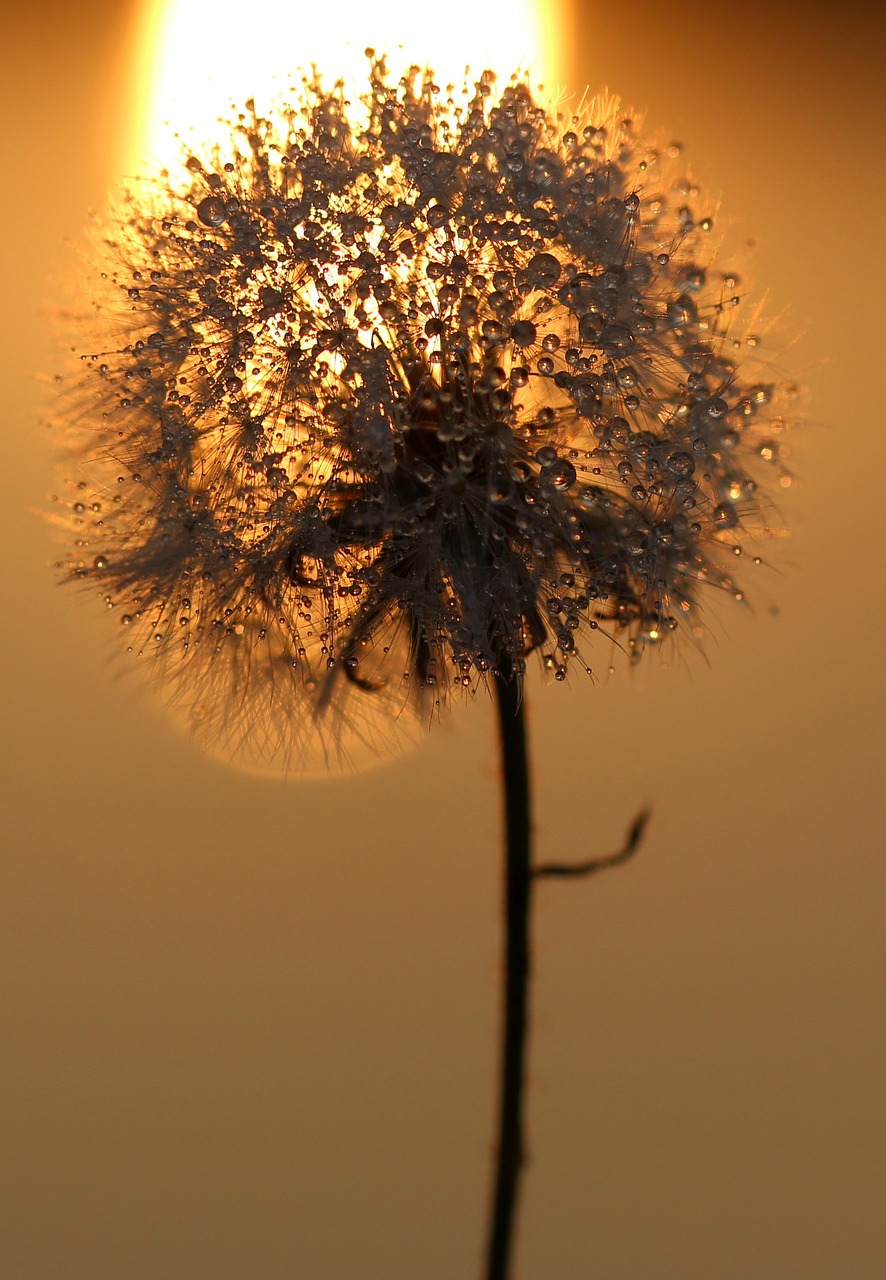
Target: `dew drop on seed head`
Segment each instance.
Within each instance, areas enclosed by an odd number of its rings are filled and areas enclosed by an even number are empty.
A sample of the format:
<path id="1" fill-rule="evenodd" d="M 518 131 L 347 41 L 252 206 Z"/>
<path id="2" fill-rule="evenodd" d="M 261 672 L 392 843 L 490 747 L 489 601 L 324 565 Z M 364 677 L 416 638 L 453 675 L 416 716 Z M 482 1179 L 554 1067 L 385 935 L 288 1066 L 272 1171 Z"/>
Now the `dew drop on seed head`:
<path id="1" fill-rule="evenodd" d="M 580 317 L 578 327 L 578 331 L 580 339 L 585 342 L 596 342 L 600 335 L 602 327 L 598 316 L 594 313 L 588 312 Z"/>
<path id="2" fill-rule="evenodd" d="M 207 196 L 199 203 L 196 210 L 198 217 L 206 226 L 217 227 L 224 223 L 227 215 L 224 203 L 215 196 Z"/>
<path id="3" fill-rule="evenodd" d="M 685 451 L 678 451 L 669 455 L 667 459 L 667 465 L 669 470 L 674 474 L 681 477 L 688 477 L 695 471 L 695 462 L 691 455 Z"/>
<path id="4" fill-rule="evenodd" d="M 737 514 L 733 505 L 728 502 L 724 502 L 717 505 L 714 510 L 714 520 L 717 526 L 721 528 L 733 528 L 737 526 L 739 522 Z"/>
<path id="5" fill-rule="evenodd" d="M 593 485 L 587 485 L 582 487 L 578 494 L 579 502 L 586 508 L 592 508 L 600 506 L 603 495 L 603 491 L 598 487 Z"/>
<path id="6" fill-rule="evenodd" d="M 617 323 L 606 325 L 600 337 L 601 344 L 608 355 L 615 356 L 623 354 L 632 348 L 635 340 L 632 332 L 627 326 Z"/>
<path id="7" fill-rule="evenodd" d="M 576 478 L 576 469 L 567 459 L 560 459 L 551 465 L 544 468 L 544 477 L 555 489 L 564 490 L 574 483 Z"/>
<path id="8" fill-rule="evenodd" d="M 550 253 L 543 252 L 533 255 L 526 268 L 533 284 L 542 288 L 549 287 L 556 283 L 561 273 L 561 268 L 558 259 Z"/>
<path id="9" fill-rule="evenodd" d="M 506 476 L 497 477 L 490 483 L 488 492 L 490 501 L 496 504 L 506 503 L 512 495 L 514 490 L 512 483 Z"/>

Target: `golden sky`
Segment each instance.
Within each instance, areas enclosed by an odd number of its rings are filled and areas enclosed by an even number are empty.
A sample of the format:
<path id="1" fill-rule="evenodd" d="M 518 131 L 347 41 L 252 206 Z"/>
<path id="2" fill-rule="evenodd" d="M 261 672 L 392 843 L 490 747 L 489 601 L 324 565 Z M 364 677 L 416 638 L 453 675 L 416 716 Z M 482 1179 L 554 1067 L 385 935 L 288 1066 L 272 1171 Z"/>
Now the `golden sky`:
<path id="1" fill-rule="evenodd" d="M 93 599 L 55 588 L 52 535 L 41 515 L 55 483 L 38 379 L 59 364 L 49 334 L 85 219 L 132 157 L 125 127 L 143 94 L 132 9 L 107 2 L 22 12 L 4 27 L 2 253 L 3 524 L 5 624 L 0 631 L 3 722 L 0 1119 L 0 1274 L 18 1280 L 452 1280 L 477 1274 L 491 1152 L 499 948 L 499 795 L 491 706 L 481 699 L 403 761 L 364 777 L 298 785 L 242 776 L 198 755 L 108 664 L 114 636 Z M 531 689 L 539 856 L 564 857 L 613 848 L 640 804 L 655 806 L 647 844 L 629 868 L 583 884 L 543 884 L 538 897 L 529 1123 L 532 1160 L 524 1188 L 518 1276 L 618 1280 L 878 1280 L 886 1271 L 882 1218 L 886 1131 L 882 1095 L 884 938 L 882 476 L 886 474 L 879 349 L 884 301 L 881 20 L 866 8 L 608 4 L 576 0 L 561 10 L 567 38 L 563 80 L 580 91 L 607 86 L 684 146 L 697 179 L 721 201 L 720 225 L 772 318 L 771 360 L 804 388 L 808 424 L 794 439 L 795 484 L 782 505 L 794 535 L 746 585 L 752 609 L 715 608 L 705 646 L 601 681 Z M 436 18 L 423 31 L 433 57 Z"/>

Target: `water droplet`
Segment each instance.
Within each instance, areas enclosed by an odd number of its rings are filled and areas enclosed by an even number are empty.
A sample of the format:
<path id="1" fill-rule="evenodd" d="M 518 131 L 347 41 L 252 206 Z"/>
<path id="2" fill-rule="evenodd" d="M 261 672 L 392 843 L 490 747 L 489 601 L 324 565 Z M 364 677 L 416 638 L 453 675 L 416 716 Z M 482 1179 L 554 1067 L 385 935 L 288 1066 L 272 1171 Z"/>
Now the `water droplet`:
<path id="1" fill-rule="evenodd" d="M 586 485 L 581 488 L 578 495 L 580 504 L 589 509 L 599 507 L 603 505 L 602 500 L 605 492 L 597 486 L 591 485 Z"/>
<path id="2" fill-rule="evenodd" d="M 207 196 L 199 203 L 196 210 L 198 218 L 208 227 L 218 227 L 226 221 L 227 213 L 223 201 L 213 196 Z"/>
<path id="3" fill-rule="evenodd" d="M 562 490 L 566 489 L 576 481 L 576 469 L 567 459 L 560 459 L 555 463 L 544 468 L 543 474 L 545 479 L 557 489 Z"/>
<path id="4" fill-rule="evenodd" d="M 723 502 L 716 506 L 713 513 L 715 523 L 721 528 L 734 528 L 740 523 L 735 509 L 731 503 Z"/>
<path id="5" fill-rule="evenodd" d="M 681 477 L 687 477 L 692 475 L 695 469 L 695 463 L 693 457 L 687 451 L 678 451 L 669 455 L 667 459 L 667 465 L 669 470 L 674 474 Z"/>
<path id="6" fill-rule="evenodd" d="M 491 482 L 488 490 L 490 501 L 497 504 L 506 502 L 512 495 L 514 490 L 512 482 L 506 477 L 502 476 L 496 478 Z"/>
<path id="7" fill-rule="evenodd" d="M 680 326 L 694 323 L 697 317 L 697 311 L 694 303 L 688 295 L 683 295 L 668 302 L 666 307 L 667 317 L 671 324 Z"/>
<path id="8" fill-rule="evenodd" d="M 608 355 L 613 356 L 624 354 L 632 348 L 635 340 L 632 331 L 626 326 L 618 323 L 607 325 L 600 336 L 600 341 L 604 350 Z"/>
<path id="9" fill-rule="evenodd" d="M 602 325 L 598 315 L 590 312 L 581 316 L 579 320 L 578 330 L 580 339 L 585 342 L 596 343 L 601 333 Z"/>
<path id="10" fill-rule="evenodd" d="M 533 255 L 527 266 L 527 271 L 533 283 L 539 288 L 548 288 L 555 284 L 561 273 L 561 268 L 558 259 L 552 254 L 543 252 Z"/>

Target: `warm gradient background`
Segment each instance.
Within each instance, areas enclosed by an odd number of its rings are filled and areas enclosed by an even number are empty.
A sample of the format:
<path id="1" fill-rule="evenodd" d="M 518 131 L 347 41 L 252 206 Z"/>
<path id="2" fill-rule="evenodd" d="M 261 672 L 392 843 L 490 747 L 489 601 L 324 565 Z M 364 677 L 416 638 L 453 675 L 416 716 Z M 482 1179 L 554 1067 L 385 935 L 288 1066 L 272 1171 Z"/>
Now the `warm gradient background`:
<path id="1" fill-rule="evenodd" d="M 2 330 L 2 784 L 0 1132 L 0 1274 L 7 1280 L 469 1280 L 477 1275 L 489 1175 L 499 967 L 499 827 L 491 709 L 480 703 L 402 763 L 361 779 L 288 786 L 237 775 L 200 757 L 106 669 L 114 629 L 91 601 L 54 587 L 52 538 L 39 517 L 53 483 L 35 373 L 54 367 L 46 317 L 88 206 L 100 206 L 121 156 L 119 131 L 139 93 L 126 5 L 49 3 L 5 20 L 0 38 Z M 656 806 L 648 844 L 632 866 L 587 884 L 544 884 L 539 892 L 530 1113 L 532 1163 L 526 1183 L 518 1269 L 520 1280 L 880 1280 L 884 1276 L 886 853 L 883 831 L 884 446 L 882 337 L 886 293 L 881 55 L 886 27 L 869 9 L 789 5 L 575 1 L 570 83 L 608 86 L 684 142 L 699 180 L 722 197 L 732 245 L 756 237 L 751 273 L 767 290 L 786 351 L 779 363 L 806 387 L 810 426 L 794 440 L 798 483 L 784 500 L 795 537 L 775 553 L 782 573 L 758 569 L 746 583 L 757 613 L 723 608 L 702 657 L 533 695 L 540 854 L 550 856 L 611 848 L 641 802 Z"/>

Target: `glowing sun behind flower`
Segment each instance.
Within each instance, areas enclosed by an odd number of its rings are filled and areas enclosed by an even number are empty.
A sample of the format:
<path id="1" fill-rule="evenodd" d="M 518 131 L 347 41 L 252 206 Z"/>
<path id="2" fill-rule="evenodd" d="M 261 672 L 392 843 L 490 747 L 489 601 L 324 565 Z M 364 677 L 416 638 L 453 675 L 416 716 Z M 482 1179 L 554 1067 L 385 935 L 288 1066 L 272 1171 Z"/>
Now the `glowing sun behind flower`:
<path id="1" fill-rule="evenodd" d="M 288 92 L 297 72 L 315 64 L 326 79 L 363 80 L 366 47 L 385 54 L 394 73 L 411 64 L 432 64 L 440 81 L 461 84 L 468 64 L 475 73 L 488 67 L 506 79 L 518 66 L 556 89 L 560 4 L 535 5 L 532 0 L 449 1 L 444 9 L 414 4 L 414 0 L 339 0 L 334 7 L 304 1 L 252 0 L 244 17 L 244 7 L 224 0 L 146 0 L 139 44 L 147 65 L 143 74 L 148 87 L 136 149 L 166 164 L 176 163 L 182 151 L 174 133 L 181 131 L 202 140 L 215 137 L 218 117 L 230 115 L 231 104 L 254 98 L 260 111 Z"/>

